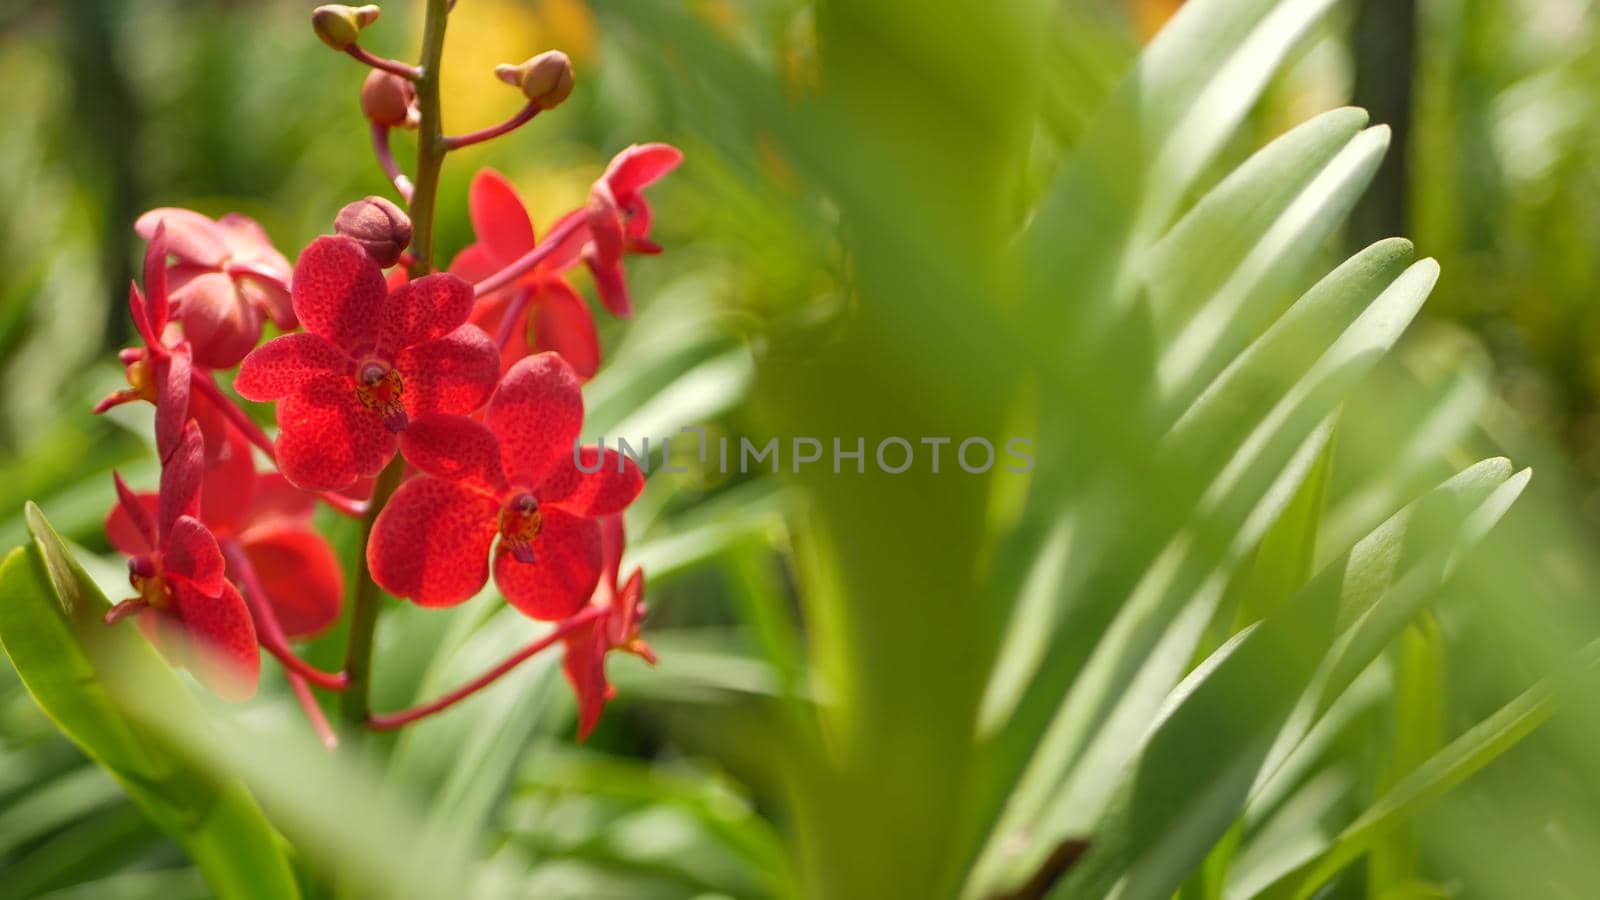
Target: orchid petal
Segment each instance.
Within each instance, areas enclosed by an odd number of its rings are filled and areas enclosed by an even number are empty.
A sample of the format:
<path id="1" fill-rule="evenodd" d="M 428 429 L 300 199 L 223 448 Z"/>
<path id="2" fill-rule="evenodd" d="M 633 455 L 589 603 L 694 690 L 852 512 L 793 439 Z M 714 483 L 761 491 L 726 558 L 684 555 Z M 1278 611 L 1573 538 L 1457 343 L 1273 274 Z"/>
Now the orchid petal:
<path id="1" fill-rule="evenodd" d="M 348 351 L 357 351 L 377 340 L 380 312 L 388 296 L 388 289 L 381 269 L 358 243 L 343 236 L 322 236 L 305 248 L 295 266 L 292 282 L 292 304 L 297 318 L 307 330 Z"/>
<path id="2" fill-rule="evenodd" d="M 489 402 L 485 421 L 500 443 L 503 467 L 509 481 L 528 487 L 537 487 L 564 457 L 570 457 L 572 445 L 580 434 L 583 417 L 583 402 L 579 382 L 571 367 L 556 354 L 543 353 L 521 360 L 507 372 Z"/>
<path id="3" fill-rule="evenodd" d="M 465 414 L 480 408 L 494 390 L 499 374 L 499 359 L 492 340 L 477 326 L 466 324 L 440 338 L 411 346 L 394 357 L 394 365 L 402 374 L 405 386 L 401 399 L 412 418 L 434 412 Z"/>
<path id="4" fill-rule="evenodd" d="M 525 207 L 508 180 L 496 170 L 485 167 L 474 176 L 469 191 L 469 213 L 478 242 L 501 269 L 535 247 L 534 230 Z"/>
<path id="5" fill-rule="evenodd" d="M 542 508 L 542 529 L 532 542 L 534 562 L 520 562 L 503 543 L 497 550 L 494 569 L 496 583 L 510 604 L 532 618 L 549 621 L 564 619 L 578 612 L 589 600 L 599 579 L 602 559 L 599 523 L 554 508 Z"/>
<path id="6" fill-rule="evenodd" d="M 429 414 L 413 420 L 401 437 L 401 450 L 410 464 L 425 473 L 444 480 L 464 483 L 481 491 L 499 494 L 506 490 L 506 480 L 502 471 L 498 444 L 493 434 L 481 423 L 460 415 Z"/>
<path id="7" fill-rule="evenodd" d="M 280 471 L 291 483 L 304 490 L 331 491 L 344 489 L 361 477 L 377 474 L 393 456 L 399 440 L 384 424 L 382 415 L 359 404 L 351 378 L 329 375 L 315 378 L 278 403 L 277 415 L 280 431 L 275 450 Z"/>
<path id="8" fill-rule="evenodd" d="M 499 500 L 466 486 L 423 475 L 403 483 L 377 517 L 367 549 L 367 559 L 373 579 L 389 593 L 411 599 L 419 605 L 437 607 L 454 605 L 473 597 L 487 580 L 489 550 L 498 528 Z"/>
<path id="9" fill-rule="evenodd" d="M 309 637 L 323 631 L 337 621 L 342 607 L 344 580 L 339 560 L 324 537 L 305 528 L 281 526 L 251 529 L 239 542 L 258 577 L 263 592 L 286 636 L 293 638 Z"/>
<path id="10" fill-rule="evenodd" d="M 242 397 L 257 401 L 277 400 L 296 392 L 307 383 L 319 377 L 345 373 L 351 362 L 343 351 L 318 334 L 296 333 L 276 338 L 257 348 L 244 358 L 234 382 L 234 388 Z"/>
<path id="11" fill-rule="evenodd" d="M 472 309 L 474 296 L 470 284 L 455 276 L 447 273 L 437 273 L 409 282 L 394 291 L 380 309 L 378 346 L 392 353 L 417 344 L 443 337 L 467 322 Z"/>

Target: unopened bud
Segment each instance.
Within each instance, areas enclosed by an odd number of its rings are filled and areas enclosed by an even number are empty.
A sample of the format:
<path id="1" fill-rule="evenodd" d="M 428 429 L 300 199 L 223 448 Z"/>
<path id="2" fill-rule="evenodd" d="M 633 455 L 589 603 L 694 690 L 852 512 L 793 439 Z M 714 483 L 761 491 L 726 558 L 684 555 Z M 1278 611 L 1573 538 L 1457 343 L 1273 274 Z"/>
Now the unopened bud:
<path id="1" fill-rule="evenodd" d="M 351 203 L 342 208 L 335 219 L 335 232 L 359 243 L 381 267 L 388 267 L 397 263 L 402 253 L 410 244 L 412 237 L 412 224 L 405 212 L 388 200 L 374 195 L 363 200 Z"/>
<path id="2" fill-rule="evenodd" d="M 366 78 L 361 89 L 361 107 L 366 118 L 373 123 L 393 127 L 415 127 L 419 118 L 414 84 L 407 78 L 388 72 L 374 69 Z"/>
<path id="3" fill-rule="evenodd" d="M 569 57 L 561 51 L 552 50 L 540 54 L 519 65 L 502 64 L 495 69 L 496 77 L 508 84 L 519 88 L 527 99 L 543 110 L 550 110 L 562 103 L 571 93 L 574 83 L 573 69 Z"/>
<path id="4" fill-rule="evenodd" d="M 361 29 L 373 23 L 380 15 L 380 8 L 374 4 L 357 7 L 338 4 L 318 6 L 312 13 L 312 23 L 317 36 L 332 49 L 343 51 L 356 43 Z"/>

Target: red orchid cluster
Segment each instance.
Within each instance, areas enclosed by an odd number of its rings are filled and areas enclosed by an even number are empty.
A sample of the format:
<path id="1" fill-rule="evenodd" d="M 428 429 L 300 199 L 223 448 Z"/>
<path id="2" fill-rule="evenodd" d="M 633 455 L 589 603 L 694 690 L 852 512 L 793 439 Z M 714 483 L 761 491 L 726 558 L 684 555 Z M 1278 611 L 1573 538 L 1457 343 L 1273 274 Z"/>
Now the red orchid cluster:
<path id="1" fill-rule="evenodd" d="M 346 206 L 332 233 L 312 240 L 291 267 L 255 221 L 233 213 L 214 220 L 187 209 L 159 208 L 140 217 L 134 228 L 149 241 L 142 285 L 131 288 L 129 307 L 141 344 L 121 352 L 129 387 L 104 399 L 95 412 L 138 400 L 154 404 L 160 490 L 137 494 L 116 477 L 117 501 L 105 523 L 111 544 L 127 555 L 135 596 L 112 607 L 107 621 L 135 618 L 160 650 L 223 696 L 242 700 L 255 692 L 262 648 L 279 660 L 313 724 L 331 747 L 335 740 L 310 689 L 346 690 L 353 675 L 319 670 L 296 657 L 288 641 L 320 634 L 343 616 L 345 578 L 335 551 L 313 525 L 318 503 L 366 520 L 361 576 L 390 593 L 429 608 L 462 604 L 491 580 L 512 606 L 554 629 L 482 677 L 430 704 L 364 719 L 373 728 L 394 728 L 450 706 L 544 648 L 560 644 L 580 708 L 579 735 L 587 736 L 612 692 L 603 670 L 611 649 L 655 659 L 640 637 L 642 572 L 617 584 L 624 541 L 621 514 L 643 489 L 643 473 L 617 451 L 577 446 L 583 418 L 582 385 L 601 365 L 593 316 L 570 276 L 584 262 L 601 303 L 620 318 L 632 314 L 622 266 L 625 253 L 658 253 L 642 191 L 682 161 L 675 147 L 653 144 L 625 148 L 596 181 L 586 205 L 559 218 L 541 242 L 509 179 L 487 168 L 474 178 L 468 202 L 476 238 L 444 272 L 429 272 L 430 247 L 411 248 L 414 224 L 400 206 L 375 197 Z M 377 8 L 321 7 L 313 18 L 320 37 L 374 69 L 362 92 L 380 162 L 404 201 L 438 186 L 402 176 L 388 151 L 387 129 L 417 126 L 419 68 L 368 54 L 355 41 Z M 572 89 L 570 61 L 549 52 L 499 74 L 524 92 L 529 104 L 505 125 L 436 142 L 446 151 L 503 135 L 559 103 Z M 246 400 L 273 403 L 278 432 L 272 437 L 218 383 L 215 374 L 236 368 L 231 388 Z M 262 344 L 268 323 L 280 334 Z"/>

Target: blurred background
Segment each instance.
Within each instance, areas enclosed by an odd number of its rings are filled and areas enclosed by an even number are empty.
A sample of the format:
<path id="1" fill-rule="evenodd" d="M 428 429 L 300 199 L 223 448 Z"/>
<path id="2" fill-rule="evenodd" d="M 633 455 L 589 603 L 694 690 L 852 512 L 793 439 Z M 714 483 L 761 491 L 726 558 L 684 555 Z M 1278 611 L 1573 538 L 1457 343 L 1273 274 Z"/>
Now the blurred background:
<path id="1" fill-rule="evenodd" d="M 113 351 L 131 336 L 123 299 L 143 249 L 130 224 L 156 205 L 252 215 L 291 258 L 349 200 L 387 192 L 357 107 L 360 68 L 311 39 L 305 2 L 245 0 L 0 0 L 0 248 L 0 549 L 27 541 L 21 505 L 35 499 L 66 538 L 100 555 L 113 466 L 148 485 L 155 475 L 140 409 L 96 419 L 88 409 L 123 379 Z M 1393 129 L 1391 149 L 1373 184 L 1324 255 L 1332 261 L 1385 236 L 1407 234 L 1445 273 L 1374 398 L 1347 407 L 1344 422 L 1381 432 L 1447 392 L 1481 412 L 1453 447 L 1490 448 L 1539 467 L 1537 514 L 1517 521 L 1518 549 L 1546 573 L 1507 585 L 1504 565 L 1480 574 L 1484 591 L 1538 593 L 1553 579 L 1581 599 L 1551 619 L 1589 634 L 1596 610 L 1581 603 L 1600 515 L 1600 314 L 1593 303 L 1600 241 L 1600 10 L 1588 0 L 1362 0 L 1342 4 L 1299 45 L 1204 182 L 1311 115 L 1353 102 Z M 776 622 L 799 606 L 781 482 L 699 471 L 656 475 L 633 530 L 650 582 L 661 670 L 614 664 L 622 696 L 587 745 L 571 744 L 571 710 L 554 667 L 534 667 L 475 714 L 428 724 L 391 751 L 413 798 L 480 827 L 495 872 L 515 872 L 518 897 L 791 896 L 789 784 L 771 760 L 763 698 L 795 691 L 795 638 Z M 730 86 L 694 69 L 692 45 L 620 0 L 461 0 L 450 29 L 444 86 L 447 132 L 461 133 L 507 118 L 522 102 L 491 70 L 552 47 L 571 54 L 578 76 L 571 101 L 510 138 L 450 156 L 442 183 L 439 236 L 444 259 L 471 241 L 465 186 L 479 166 L 496 166 L 517 184 L 540 230 L 580 202 L 613 153 L 632 142 L 672 140 L 690 161 L 651 193 L 663 255 L 629 265 L 640 317 L 630 324 L 599 317 L 607 367 L 589 389 L 590 433 L 669 434 L 679 425 L 711 423 L 714 434 L 761 434 L 774 424 L 749 397 L 767 360 L 832 340 L 830 319 L 848 300 L 831 292 L 842 270 L 837 211 L 727 96 Z M 205 896 L 179 851 L 51 726 L 7 669 L 0 687 L 0 896 Z M 1512 768 L 1495 769 L 1418 827 L 1453 849 L 1398 847 L 1381 864 L 1437 875 L 1450 896 L 1519 896 L 1516 878 L 1498 884 L 1497 856 L 1523 853 L 1526 874 L 1552 854 L 1552 896 L 1592 896 L 1577 859 L 1600 844 L 1593 817 L 1574 812 L 1600 797 L 1593 771 L 1561 762 L 1595 735 L 1588 720 L 1566 724 L 1568 741 L 1530 742 Z M 1051 0 L 1034 164 L 1013 189 L 1033 197 L 1179 2 L 1175 0 Z M 789 0 L 694 0 L 683 5 L 698 26 L 772 73 L 783 90 L 804 95 L 817 51 L 813 5 Z M 383 709 L 491 658 L 518 633 L 477 631 L 494 607 L 441 619 L 392 608 Z M 1450 632 L 1450 666 L 1411 662 L 1449 683 L 1438 727 L 1448 732 L 1507 699 L 1505 684 L 1530 675 L 1487 618 Z M 364 44 L 382 55 L 409 57 L 420 28 L 419 4 L 392 1 Z M 1333 546 L 1364 532 L 1358 480 L 1331 489 L 1350 503 L 1328 521 Z M 1533 825 L 1520 845 L 1460 823 L 1496 820 L 1512 809 Z M 1358 438 L 1338 447 L 1358 468 L 1383 464 L 1391 447 Z M 343 636 L 334 632 L 309 650 L 314 660 L 336 662 Z M 286 703 L 254 714 L 285 729 L 301 728 Z M 1404 479 L 1413 488 L 1448 473 L 1431 458 Z M 1394 759 L 1372 757 L 1365 780 L 1392 783 Z M 114 557 L 90 571 L 115 589 Z M 1338 896 L 1368 896 L 1361 880 Z M 1371 728 L 1392 728 L 1392 707 Z"/>

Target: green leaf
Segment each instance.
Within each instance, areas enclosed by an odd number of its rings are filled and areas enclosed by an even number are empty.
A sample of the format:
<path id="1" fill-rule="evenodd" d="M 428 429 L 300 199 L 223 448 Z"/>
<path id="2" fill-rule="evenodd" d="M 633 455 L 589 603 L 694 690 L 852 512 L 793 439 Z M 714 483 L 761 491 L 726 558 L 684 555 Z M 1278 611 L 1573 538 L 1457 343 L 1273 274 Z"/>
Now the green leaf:
<path id="1" fill-rule="evenodd" d="M 1551 717 L 1563 695 L 1574 687 L 1571 681 L 1600 662 L 1600 644 L 1594 644 L 1581 653 L 1572 670 L 1557 678 L 1540 682 L 1459 737 L 1396 784 L 1389 792 L 1342 831 L 1332 847 L 1283 876 L 1256 896 L 1270 900 L 1308 900 L 1322 884 L 1367 851 L 1391 829 L 1504 754 Z"/>
<path id="2" fill-rule="evenodd" d="M 0 642 L 34 700 L 78 746 L 116 779 L 151 819 L 185 848 L 217 896 L 225 898 L 294 898 L 300 895 L 277 835 L 250 795 L 237 780 L 206 773 L 192 765 L 192 757 L 127 715 L 127 699 L 136 691 L 141 702 L 159 704 L 173 716 L 198 721 L 202 718 L 193 698 L 137 630 L 130 626 L 108 627 L 102 622 L 108 603 L 72 558 L 38 508 L 29 503 L 26 517 L 34 540 L 31 547 L 12 550 L 0 568 Z"/>
<path id="3" fill-rule="evenodd" d="M 1479 540 L 1519 491 L 1526 478 L 1512 478 L 1505 460 L 1489 460 L 1468 469 L 1402 513 L 1321 573 L 1278 613 L 1239 635 L 1210 657 L 1175 689 L 1133 768 L 1127 774 L 1095 834 L 1095 846 L 1058 893 L 1062 897 L 1101 897 L 1115 889 L 1123 900 L 1170 896 L 1238 816 L 1272 753 L 1303 694 L 1325 667 L 1324 658 L 1334 648 L 1341 621 L 1386 622 L 1392 609 L 1413 609 L 1447 575 L 1451 557 Z M 1358 633 L 1375 639 L 1382 629 L 1375 625 Z M 1349 649 L 1351 628 L 1338 646 Z"/>
<path id="4" fill-rule="evenodd" d="M 1291 48 L 1331 6 L 1331 0 L 1202 0 L 1188 4 L 1151 44 L 1095 123 L 1042 202 L 1040 210 L 1025 237 L 1028 283 L 1041 308 L 1059 304 L 1059 284 L 1086 286 L 1086 294 L 1114 301 L 1096 304 L 1098 314 L 1121 314 L 1128 301 L 1128 285 L 1114 286 L 1126 253 L 1136 253 L 1166 227 L 1185 195 L 1256 100 Z M 1041 309 L 1057 321 L 1062 311 Z"/>

